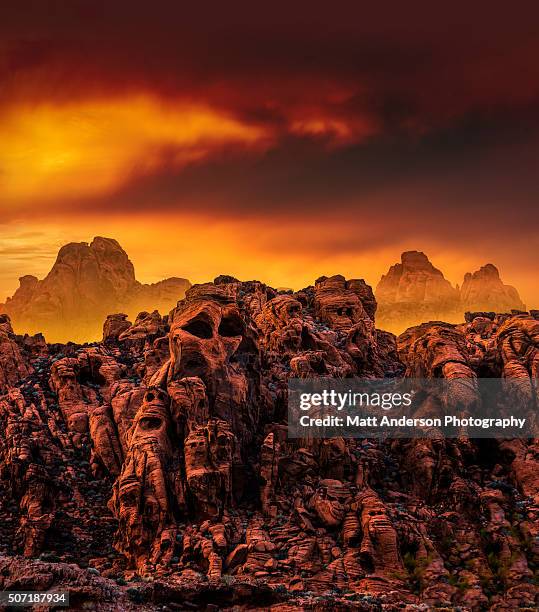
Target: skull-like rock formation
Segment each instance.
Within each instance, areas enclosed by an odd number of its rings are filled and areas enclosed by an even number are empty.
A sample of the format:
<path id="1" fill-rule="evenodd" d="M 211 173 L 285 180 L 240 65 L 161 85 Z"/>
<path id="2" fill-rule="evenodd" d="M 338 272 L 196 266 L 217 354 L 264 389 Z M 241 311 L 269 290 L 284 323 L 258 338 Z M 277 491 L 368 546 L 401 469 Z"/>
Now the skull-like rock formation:
<path id="1" fill-rule="evenodd" d="M 364 281 L 322 276 L 314 285 L 297 292 L 279 292 L 258 282 L 223 276 L 190 289 L 169 315 L 143 311 L 130 322 L 124 314 L 107 318 L 101 344 L 46 345 L 42 337 L 16 336 L 5 316 L 0 321 L 0 585 L 15 585 L 15 573 L 24 567 L 24 587 L 39 590 L 59 583 L 103 606 L 116 605 L 119 609 L 204 608 L 208 601 L 224 609 L 405 609 L 419 606 L 450 609 L 537 609 L 538 595 L 534 580 L 538 565 L 539 447 L 536 440 L 488 440 L 428 438 L 407 440 L 295 439 L 286 436 L 287 381 L 295 377 L 370 377 L 403 376 L 455 382 L 446 395 L 426 394 L 421 414 L 433 414 L 451 401 L 473 412 L 478 378 L 499 377 L 534 400 L 539 361 L 539 321 L 529 314 L 470 313 L 463 324 L 427 323 L 408 330 L 398 338 L 376 329 L 376 301 Z"/>
<path id="2" fill-rule="evenodd" d="M 207 284 L 193 287 L 184 301 L 171 313 L 170 350 L 168 377 L 169 382 L 186 377 L 198 377 L 204 382 L 209 405 L 209 415 L 230 423 L 233 431 L 239 437 L 250 437 L 250 433 L 258 427 L 259 409 L 253 409 L 250 399 L 256 394 L 259 383 L 259 351 L 251 337 L 253 333 L 242 317 L 236 299 L 236 284 L 219 285 Z"/>
<path id="3" fill-rule="evenodd" d="M 136 415 L 131 429 L 128 449 L 121 473 L 115 483 L 110 506 L 120 522 L 116 546 L 138 565 L 143 564 L 148 558 L 154 563 L 160 560 L 163 553 L 170 550 L 175 538 L 175 530 L 167 481 L 169 474 L 167 468 L 172 459 L 173 451 L 172 442 L 169 436 L 170 423 L 169 398 L 164 391 L 150 387 L 146 392 L 142 403 Z"/>
<path id="4" fill-rule="evenodd" d="M 233 489 L 234 465 L 241 465 L 237 441 L 227 422 L 216 419 L 210 419 L 203 425 L 195 426 L 186 437 L 184 442 L 185 466 L 187 488 L 197 515 L 215 518 L 222 516 L 224 508 L 233 506 Z"/>

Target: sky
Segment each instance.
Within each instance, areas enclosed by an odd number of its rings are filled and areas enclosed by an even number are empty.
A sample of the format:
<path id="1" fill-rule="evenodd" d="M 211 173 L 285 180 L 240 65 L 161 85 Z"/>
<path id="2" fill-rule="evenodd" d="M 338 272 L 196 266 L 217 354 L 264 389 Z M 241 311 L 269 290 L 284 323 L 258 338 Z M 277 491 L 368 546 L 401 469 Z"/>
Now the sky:
<path id="1" fill-rule="evenodd" d="M 9 0 L 1 6 L 0 35 L 0 302 L 14 291 L 22 274 L 46 275 L 60 245 L 72 241 L 90 241 L 96 234 L 116 238 L 132 258 L 139 280 L 150 283 L 175 274 L 202 283 L 222 273 L 298 289 L 312 283 L 318 276 L 339 273 L 375 284 L 405 249 L 423 250 L 454 284 L 489 261 L 499 266 L 504 281 L 517 286 L 527 306 L 539 306 L 536 257 L 538 251 L 539 45 L 537 3 L 449 3 L 415 2 L 378 4 L 353 2 L 309 3 L 197 2 L 195 7 L 180 2 Z"/>

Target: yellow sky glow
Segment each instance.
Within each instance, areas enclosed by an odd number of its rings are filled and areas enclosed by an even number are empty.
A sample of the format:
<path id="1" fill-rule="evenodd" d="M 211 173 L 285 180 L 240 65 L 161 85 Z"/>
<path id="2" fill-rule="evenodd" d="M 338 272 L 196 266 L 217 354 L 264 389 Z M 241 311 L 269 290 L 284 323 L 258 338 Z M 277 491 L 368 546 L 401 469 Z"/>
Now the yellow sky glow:
<path id="1" fill-rule="evenodd" d="M 383 198 L 371 201 L 372 218 L 367 214 L 357 223 L 349 223 L 345 216 L 333 215 L 332 201 L 327 203 L 327 211 L 313 216 L 268 210 L 262 219 L 244 217 L 241 212 L 221 210 L 219 216 L 189 214 L 185 211 L 205 210 L 204 203 L 182 202 L 163 211 L 158 194 L 142 213 L 131 211 L 127 200 L 123 214 L 101 207 L 100 212 L 71 210 L 65 205 L 50 211 L 47 204 L 100 195 L 106 204 L 108 195 L 140 178 L 154 174 L 164 166 L 180 169 L 187 164 L 210 157 L 230 145 L 236 150 L 267 151 L 276 135 L 255 124 L 250 124 L 208 106 L 169 102 L 143 94 L 125 99 L 92 99 L 64 104 L 21 105 L 4 109 L 0 115 L 0 210 L 7 213 L 0 222 L 0 302 L 17 289 L 19 275 L 34 274 L 42 279 L 50 269 L 60 245 L 75 241 L 90 241 L 96 234 L 116 238 L 131 257 L 141 282 L 154 282 L 170 276 L 184 276 L 195 282 L 205 282 L 220 274 L 231 274 L 243 280 L 258 279 L 274 286 L 305 287 L 321 275 L 341 273 L 350 278 L 365 278 L 373 287 L 404 250 L 423 249 L 452 283 L 461 283 L 465 272 L 473 271 L 490 261 L 499 266 L 504 281 L 517 287 L 528 306 L 537 306 L 537 285 L 513 243 L 495 250 L 474 244 L 460 251 L 424 234 L 408 235 L 405 231 L 385 241 L 386 234 L 396 229 L 377 213 L 384 209 Z M 321 117 L 312 112 L 301 119 L 290 118 L 291 133 L 328 137 L 337 143 L 368 137 L 377 129 L 373 122 L 349 124 L 339 118 Z M 308 210 L 307 201 L 299 209 Z"/>
<path id="2" fill-rule="evenodd" d="M 75 197 L 106 194 L 123 185 L 134 172 L 139 177 L 151 173 L 159 168 L 165 154 L 167 163 L 178 167 L 204 157 L 217 148 L 231 144 L 250 147 L 262 144 L 267 136 L 262 128 L 244 123 L 209 108 L 167 104 L 150 97 L 141 95 L 128 100 L 96 100 L 58 106 L 47 105 L 25 106 L 5 111 L 0 117 L 0 194 L 2 202 L 14 206 L 34 198 Z"/>
<path id="3" fill-rule="evenodd" d="M 18 276 L 25 274 L 34 274 L 42 279 L 50 269 L 60 246 L 68 242 L 91 241 L 94 236 L 101 235 L 116 238 L 133 261 L 137 278 L 143 282 L 154 282 L 170 276 L 186 277 L 193 282 L 206 282 L 221 274 L 231 274 L 242 280 L 258 279 L 275 287 L 284 286 L 298 289 L 311 284 L 320 276 L 340 273 L 349 278 L 364 278 L 374 288 L 389 266 L 398 261 L 401 251 L 416 248 L 425 250 L 433 262 L 453 284 L 462 282 L 465 272 L 476 270 L 490 259 L 484 253 L 456 255 L 439 247 L 435 242 L 417 244 L 414 238 L 392 246 L 371 247 L 362 252 L 342 252 L 318 249 L 316 244 L 322 244 L 333 236 L 348 232 L 346 225 L 338 221 L 321 226 L 316 223 L 301 220 L 285 222 L 281 219 L 257 225 L 247 219 L 220 220 L 186 214 L 132 214 L 127 222 L 125 215 L 109 215 L 106 220 L 99 216 L 88 216 L 51 221 L 41 220 L 5 226 L 0 241 L 0 303 L 18 287 Z M 504 257 L 497 260 L 504 282 L 515 285 L 526 303 L 532 308 L 536 303 L 536 286 L 516 260 Z M 357 243 L 361 244 L 362 236 L 357 236 Z"/>

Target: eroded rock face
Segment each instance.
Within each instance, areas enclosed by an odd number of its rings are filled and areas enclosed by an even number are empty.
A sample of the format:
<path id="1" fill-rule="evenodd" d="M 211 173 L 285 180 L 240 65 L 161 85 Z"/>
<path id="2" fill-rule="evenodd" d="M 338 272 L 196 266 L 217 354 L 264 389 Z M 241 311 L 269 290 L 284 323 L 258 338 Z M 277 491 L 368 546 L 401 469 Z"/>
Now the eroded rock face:
<path id="1" fill-rule="evenodd" d="M 49 274 L 42 281 L 32 276 L 21 276 L 20 286 L 12 297 L 0 306 L 0 311 L 9 314 L 18 333 L 44 333 L 49 342 L 77 341 L 82 342 L 100 340 L 103 320 L 109 313 L 126 311 L 131 317 L 146 309 L 159 309 L 166 312 L 174 306 L 178 299 L 182 298 L 190 284 L 186 279 L 170 278 L 151 285 L 144 285 L 136 280 L 133 264 L 115 239 L 97 237 L 90 243 L 71 243 L 62 247 Z"/>
<path id="2" fill-rule="evenodd" d="M 24 359 L 20 345 L 15 340 L 14 334 L 10 319 L 7 315 L 0 315 L 0 392 L 8 389 L 30 374 L 31 370 L 28 360 Z"/>
<path id="3" fill-rule="evenodd" d="M 470 383 L 455 401 L 474 403 L 474 384 L 478 376 L 503 376 L 509 385 L 517 381 L 523 393 L 534 393 L 539 364 L 539 321 L 530 315 L 470 315 L 463 324 L 429 323 L 410 329 L 398 338 L 375 328 L 376 307 L 370 289 L 362 282 L 333 276 L 295 293 L 280 293 L 262 284 L 225 277 L 191 288 L 169 316 L 143 311 L 131 324 L 123 314 L 107 318 L 103 342 L 92 346 L 46 345 L 42 339 L 15 336 L 6 317 L 0 320 L 2 388 L 0 406 L 0 580 L 13 585 L 13 572 L 23 566 L 30 585 L 41 587 L 45 572 L 55 584 L 73 581 L 104 603 L 108 591 L 124 602 L 125 590 L 105 591 L 111 579 L 129 580 L 137 574 L 150 581 L 139 589 L 148 610 L 162 603 L 211 600 L 258 610 L 281 600 L 280 609 L 357 609 L 358 604 L 388 610 L 408 605 L 467 609 L 537 607 L 537 589 L 532 580 L 538 561 L 539 448 L 536 441 L 448 439 L 402 440 L 288 439 L 286 425 L 287 380 L 291 377 L 400 375 L 465 380 Z M 102 574 L 97 580 L 69 563 L 89 564 Z M 437 398 L 428 398 L 422 411 L 435 410 Z M 43 569 L 48 554 L 59 563 Z M 2 554 L 19 555 L 6 563 Z"/>
<path id="4" fill-rule="evenodd" d="M 187 377 L 198 377 L 204 383 L 209 406 L 209 414 L 230 423 L 234 434 L 242 438 L 251 438 L 251 433 L 259 426 L 259 410 L 251 407 L 249 399 L 258 393 L 259 377 L 258 370 L 260 357 L 258 349 L 250 337 L 252 333 L 241 315 L 236 299 L 236 282 L 224 285 L 205 284 L 193 287 L 186 299 L 171 313 L 171 330 L 169 335 L 170 355 L 168 374 L 169 383 Z"/>
<path id="5" fill-rule="evenodd" d="M 108 315 L 103 327 L 103 343 L 105 344 L 119 340 L 120 335 L 132 326 L 132 324 L 128 319 L 128 314 L 119 313 L 119 314 Z"/>
<path id="6" fill-rule="evenodd" d="M 118 519 L 119 525 L 116 541 L 116 548 L 123 552 L 138 568 L 144 568 L 148 561 L 156 563 L 172 556 L 172 548 L 176 533 L 169 496 L 169 486 L 167 481 L 170 477 L 168 468 L 173 456 L 172 441 L 169 436 L 170 423 L 169 398 L 165 392 L 151 386 L 146 392 L 142 403 L 135 417 L 131 431 L 126 456 L 121 473 L 115 483 L 110 507 Z"/>
<path id="7" fill-rule="evenodd" d="M 205 425 L 196 426 L 190 431 L 185 440 L 185 469 L 187 485 L 187 489 L 196 512 L 202 517 L 221 518 L 224 508 L 233 506 L 233 482 L 234 464 L 240 465 L 238 443 L 227 422 L 215 419 L 209 419 Z"/>

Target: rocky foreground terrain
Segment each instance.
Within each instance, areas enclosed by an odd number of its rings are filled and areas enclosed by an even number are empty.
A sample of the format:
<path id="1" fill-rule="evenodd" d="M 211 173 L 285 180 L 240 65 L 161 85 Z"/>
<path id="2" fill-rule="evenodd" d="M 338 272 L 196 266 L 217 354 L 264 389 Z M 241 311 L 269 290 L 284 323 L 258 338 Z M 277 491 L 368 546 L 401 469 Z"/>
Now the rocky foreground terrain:
<path id="1" fill-rule="evenodd" d="M 190 289 L 168 316 L 144 312 L 131 324 L 125 315 L 111 315 L 105 320 L 103 342 L 81 345 L 46 344 L 42 336 L 16 336 L 7 315 L 0 320 L 0 589 L 69 588 L 73 607 L 106 610 L 423 610 L 432 608 L 474 610 L 536 610 L 538 605 L 537 566 L 539 559 L 539 446 L 537 441 L 449 439 L 401 440 L 293 440 L 286 437 L 287 380 L 291 377 L 349 376 L 482 377 L 516 376 L 533 381 L 539 377 L 539 321 L 531 314 L 469 314 L 463 324 L 427 323 L 408 330 L 398 338 L 375 327 L 376 303 L 371 288 L 362 281 L 334 276 L 296 293 L 280 293 L 258 282 L 240 282 L 228 276 Z"/>
<path id="2" fill-rule="evenodd" d="M 401 262 L 391 266 L 386 275 L 383 275 L 376 288 L 376 297 L 378 304 L 378 323 L 380 327 L 394 333 L 400 333 L 408 327 L 417 325 L 423 322 L 437 320 L 458 323 L 462 321 L 465 312 L 482 312 L 505 313 L 514 311 L 525 311 L 526 307 L 515 288 L 502 282 L 498 269 L 492 264 L 487 264 L 475 272 L 466 274 L 461 286 L 453 287 L 440 270 L 435 267 L 423 252 L 415 251 L 408 251 L 401 254 Z"/>
<path id="3" fill-rule="evenodd" d="M 174 277 L 152 284 L 143 284 L 136 280 L 134 267 L 128 256 L 116 240 L 110 238 L 96 237 L 89 243 L 69 243 L 60 248 L 56 261 L 43 281 L 32 275 L 23 276 L 19 279 L 20 285 L 12 297 L 8 298 L 5 304 L 0 304 L 0 313 L 8 314 L 17 330 L 32 334 L 39 332 L 44 334 L 49 342 L 98 340 L 101 336 L 103 320 L 112 312 L 123 312 L 132 317 L 145 310 L 167 312 L 183 297 L 190 284 L 186 279 Z"/>

